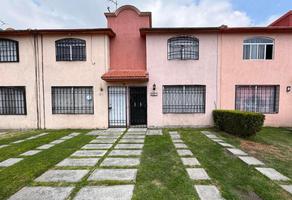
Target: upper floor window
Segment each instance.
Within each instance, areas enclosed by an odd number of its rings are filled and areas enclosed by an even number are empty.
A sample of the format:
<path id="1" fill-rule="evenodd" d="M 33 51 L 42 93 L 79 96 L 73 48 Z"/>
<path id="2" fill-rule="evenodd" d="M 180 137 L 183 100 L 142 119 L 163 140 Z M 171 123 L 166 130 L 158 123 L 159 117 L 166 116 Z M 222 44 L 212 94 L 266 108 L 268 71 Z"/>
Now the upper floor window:
<path id="1" fill-rule="evenodd" d="M 175 37 L 168 39 L 168 59 L 171 60 L 175 59 L 184 60 L 198 60 L 199 58 L 199 40 L 196 38 L 188 36 L 178 36 L 180 37 Z"/>
<path id="2" fill-rule="evenodd" d="M 256 38 L 252 38 L 244 40 L 243 49 L 243 59 L 245 60 L 254 59 L 258 59 L 269 60 L 273 59 L 274 40 L 270 38 L 262 37 L 254 37 Z"/>
<path id="3" fill-rule="evenodd" d="M 19 61 L 18 48 L 18 42 L 13 40 L 7 39 L 0 39 L 0 62 L 17 62 Z"/>
<path id="4" fill-rule="evenodd" d="M 68 38 L 64 39 L 58 40 L 54 43 L 56 43 L 56 61 L 85 61 L 86 59 L 86 41 L 84 40 L 71 38 Z"/>

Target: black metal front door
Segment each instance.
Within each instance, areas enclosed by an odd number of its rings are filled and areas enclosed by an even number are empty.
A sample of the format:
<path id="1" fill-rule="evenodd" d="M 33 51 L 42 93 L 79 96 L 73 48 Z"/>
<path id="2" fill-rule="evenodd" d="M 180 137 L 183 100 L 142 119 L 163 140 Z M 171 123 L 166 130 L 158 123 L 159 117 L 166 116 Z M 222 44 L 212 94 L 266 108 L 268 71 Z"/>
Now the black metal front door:
<path id="1" fill-rule="evenodd" d="M 131 87 L 130 90 L 130 125 L 146 125 L 147 123 L 147 88 L 145 87 Z"/>

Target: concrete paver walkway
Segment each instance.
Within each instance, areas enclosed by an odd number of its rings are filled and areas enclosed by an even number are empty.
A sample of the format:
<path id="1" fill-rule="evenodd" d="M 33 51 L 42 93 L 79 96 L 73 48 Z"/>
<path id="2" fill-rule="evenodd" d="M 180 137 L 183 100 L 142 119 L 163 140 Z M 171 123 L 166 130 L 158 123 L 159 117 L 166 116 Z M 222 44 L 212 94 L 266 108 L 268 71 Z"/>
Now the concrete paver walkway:
<path id="1" fill-rule="evenodd" d="M 180 136 L 178 132 L 174 131 L 170 131 L 172 132 L 169 132 L 170 136 L 171 139 L 177 152 L 181 159 L 184 166 L 185 166 L 188 176 L 189 174 L 190 179 L 196 182 L 211 180 L 211 179 L 207 173 L 204 168 L 201 167 L 201 165 L 198 160 L 188 148 L 188 147 L 183 141 Z M 195 184 L 194 187 L 197 192 L 200 199 L 203 200 L 220 200 L 224 199 L 221 196 L 219 191 L 216 186 L 212 185 L 199 185 Z"/>

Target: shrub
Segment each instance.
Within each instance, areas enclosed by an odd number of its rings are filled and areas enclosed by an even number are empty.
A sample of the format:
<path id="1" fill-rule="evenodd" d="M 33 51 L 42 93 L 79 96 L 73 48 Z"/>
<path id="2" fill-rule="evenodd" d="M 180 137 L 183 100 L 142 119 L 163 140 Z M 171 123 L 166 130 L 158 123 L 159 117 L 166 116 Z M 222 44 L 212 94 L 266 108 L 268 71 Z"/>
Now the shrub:
<path id="1" fill-rule="evenodd" d="M 265 116 L 263 114 L 259 113 L 245 112 L 241 111 L 229 110 L 214 110 L 213 113 L 213 117 L 216 128 L 231 134 L 243 137 L 247 137 L 255 134 L 260 131 L 264 123 Z"/>

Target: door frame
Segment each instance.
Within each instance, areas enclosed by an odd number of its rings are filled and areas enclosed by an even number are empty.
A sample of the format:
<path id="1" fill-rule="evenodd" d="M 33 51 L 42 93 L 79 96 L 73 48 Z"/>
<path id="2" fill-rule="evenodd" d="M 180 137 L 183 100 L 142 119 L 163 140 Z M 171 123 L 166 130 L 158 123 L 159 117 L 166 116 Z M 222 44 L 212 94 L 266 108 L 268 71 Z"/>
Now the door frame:
<path id="1" fill-rule="evenodd" d="M 145 88 L 145 93 L 146 97 L 145 95 L 146 103 L 146 120 L 145 118 L 146 123 L 144 124 L 138 125 L 136 126 L 144 126 L 145 124 L 146 128 L 148 124 L 148 106 L 147 91 L 147 87 L 146 85 L 144 86 L 130 86 L 126 87 L 128 88 L 128 100 L 129 98 L 128 102 L 129 100 L 128 105 L 129 103 L 128 109 L 129 109 L 128 111 L 129 119 L 128 123 L 129 122 L 128 126 L 131 127 L 129 126 L 134 126 L 136 125 L 132 125 L 131 122 L 131 107 L 130 102 L 131 98 L 130 94 L 131 96 L 131 88 Z"/>
<path id="2" fill-rule="evenodd" d="M 107 87 L 108 103 L 107 108 L 108 106 L 108 127 L 111 128 L 127 128 L 128 126 L 128 113 L 127 109 L 128 105 L 128 88 L 127 86 L 117 85 L 112 85 Z M 125 122 L 126 120 L 125 126 L 121 126 L 117 125 L 115 126 L 111 126 L 110 121 L 110 95 L 109 88 L 112 87 L 121 87 L 125 88 Z"/>

